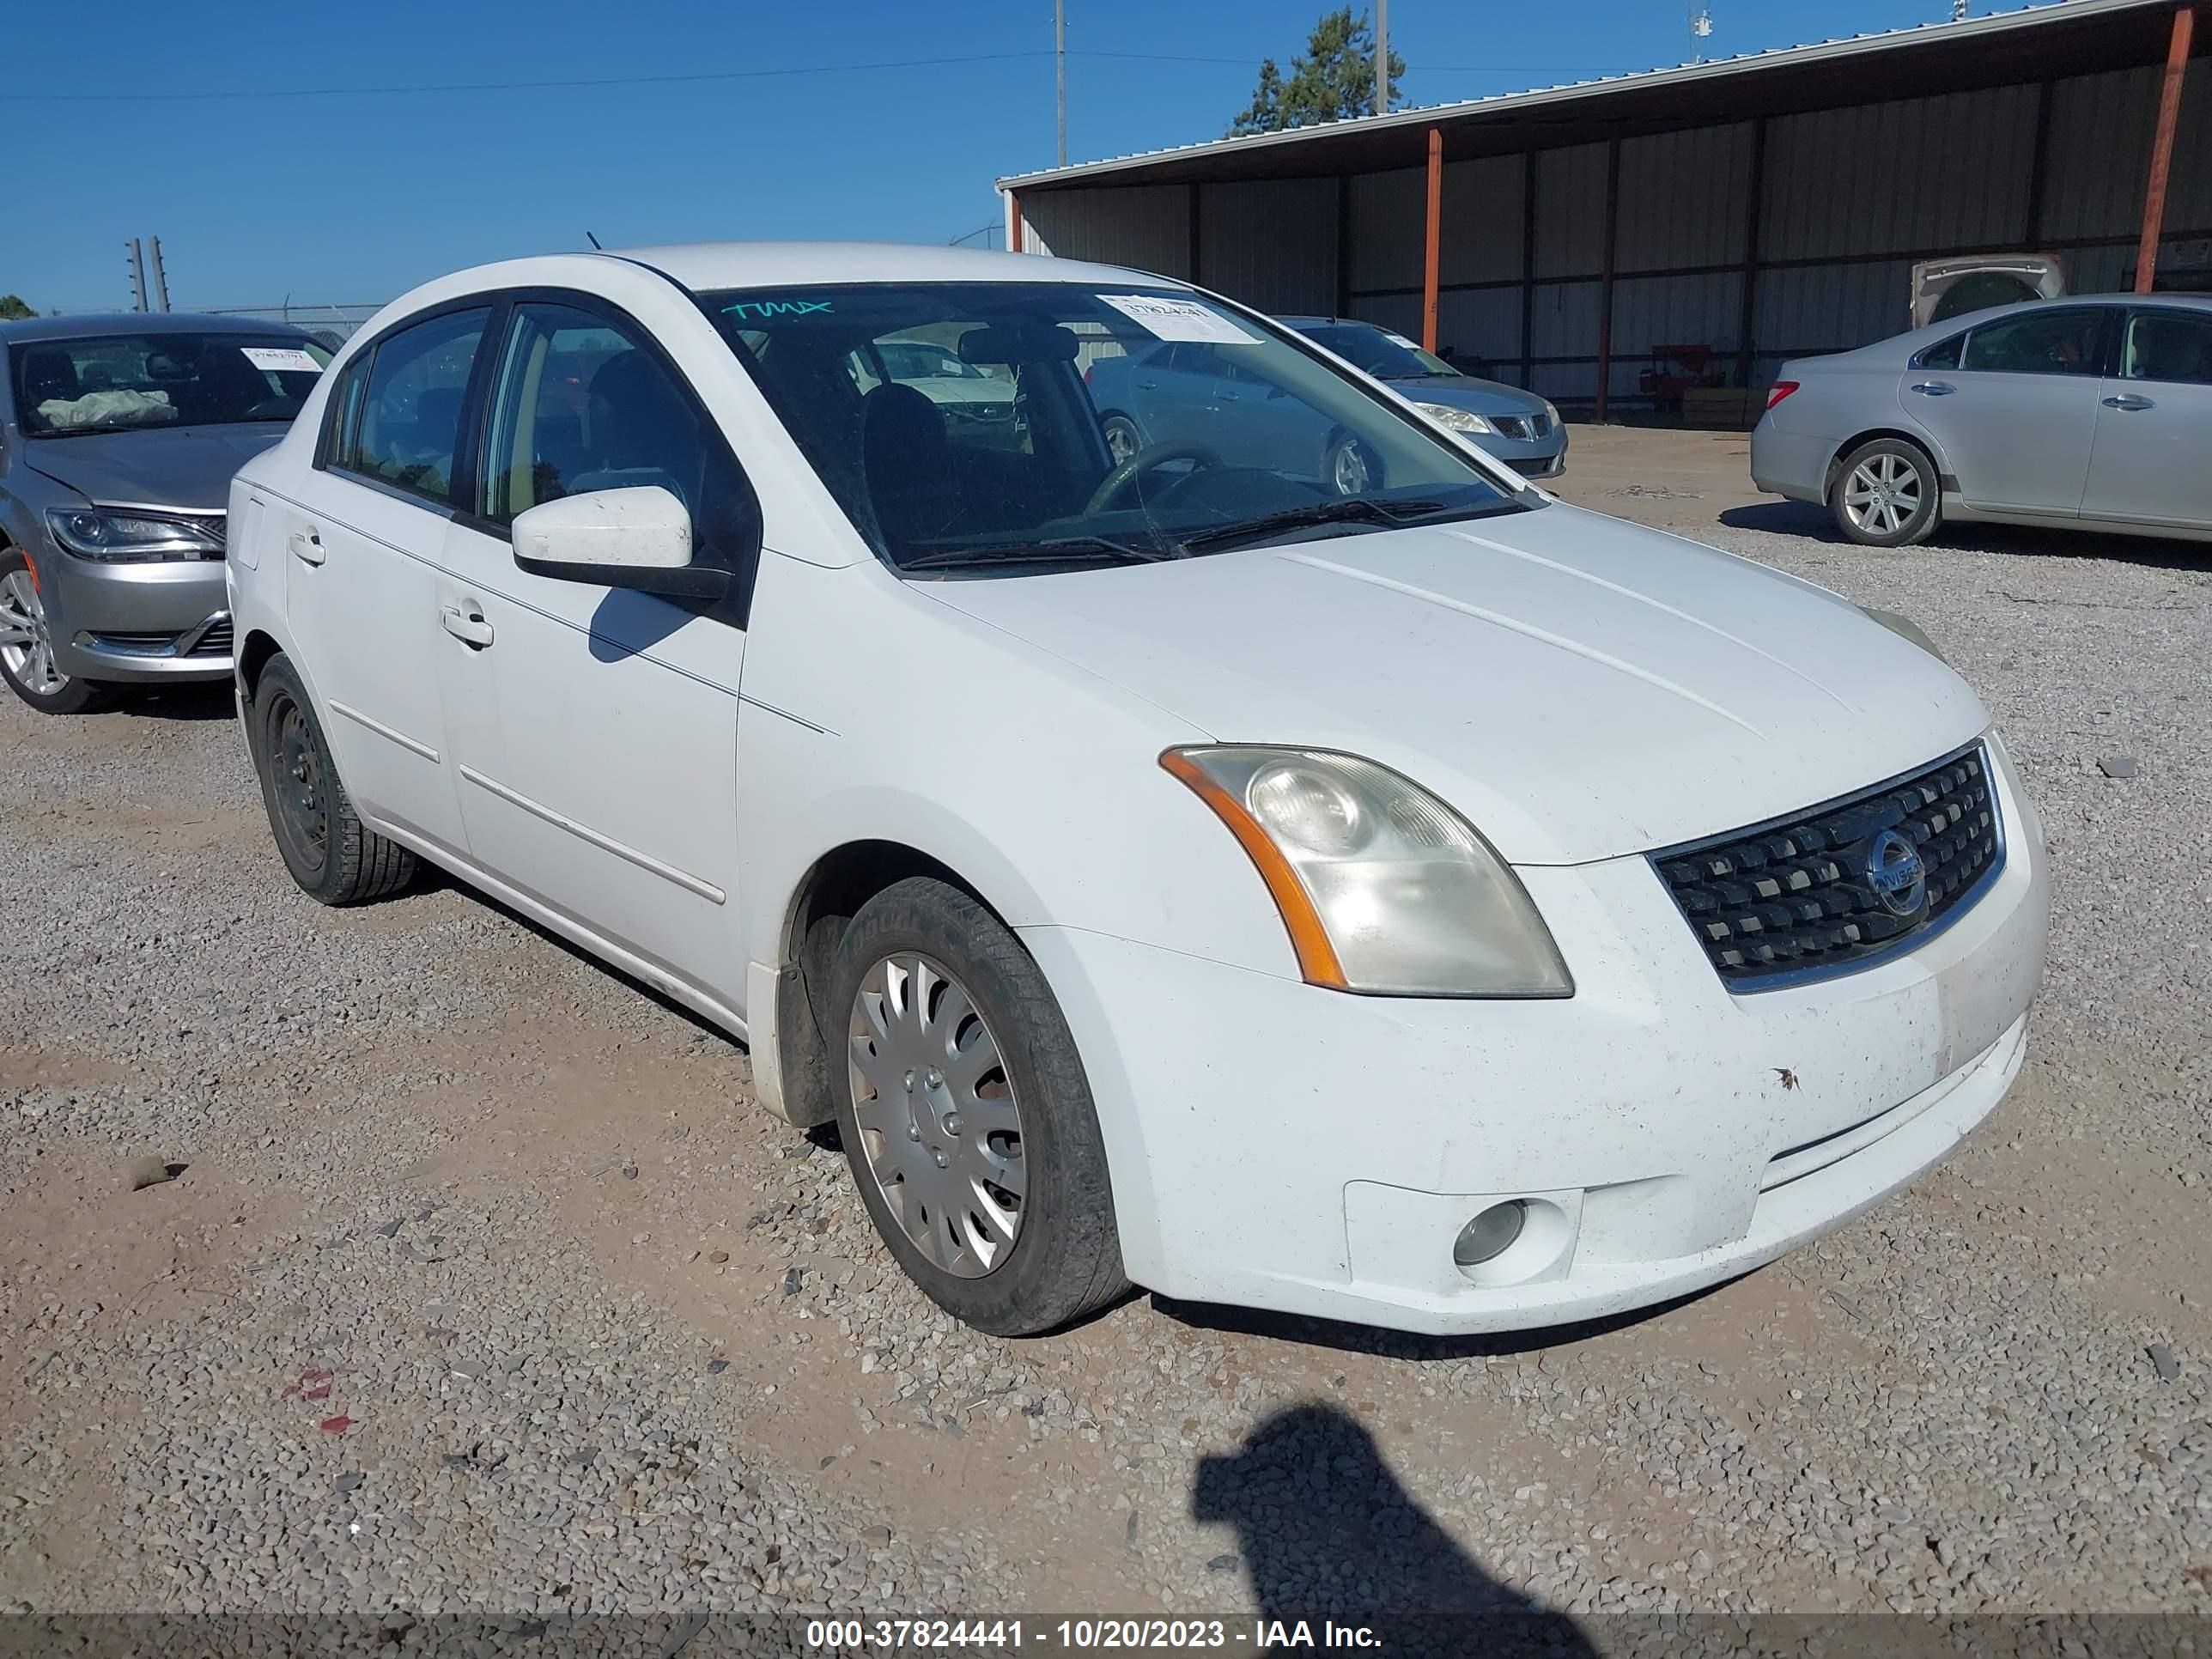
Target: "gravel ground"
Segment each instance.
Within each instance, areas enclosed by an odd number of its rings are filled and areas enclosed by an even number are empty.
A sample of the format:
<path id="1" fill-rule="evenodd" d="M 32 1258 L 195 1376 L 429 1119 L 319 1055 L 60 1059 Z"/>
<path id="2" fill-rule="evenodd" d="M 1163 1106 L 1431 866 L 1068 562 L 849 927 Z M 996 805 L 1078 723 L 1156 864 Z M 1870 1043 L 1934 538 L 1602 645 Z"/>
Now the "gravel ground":
<path id="1" fill-rule="evenodd" d="M 2212 1611 L 2212 1291 L 2207 902 L 2212 902 L 2212 556 L 2109 540 L 1978 534 L 1899 554 L 1845 548 L 1793 508 L 1705 504 L 1702 536 L 1919 620 L 1996 709 L 2053 840 L 2058 880 L 2051 969 L 2021 1084 L 1998 1116 L 1944 1169 L 1855 1225 L 1762 1273 L 1657 1315 L 1522 1338 L 1449 1344 L 1134 1299 L 1067 1336 L 1009 1344 L 955 1328 L 887 1265 L 834 1151 L 754 1111 L 744 1052 L 484 901 L 435 881 L 370 910 L 322 911 L 285 880 L 222 697 L 175 697 L 77 721 L 41 720 L 0 697 L 0 884 L 9 927 L 0 1012 L 0 1613 L 495 1613 L 519 1620 L 811 1609 L 1338 1613 L 1419 1607 L 1591 1615 L 1636 1610 Z"/>

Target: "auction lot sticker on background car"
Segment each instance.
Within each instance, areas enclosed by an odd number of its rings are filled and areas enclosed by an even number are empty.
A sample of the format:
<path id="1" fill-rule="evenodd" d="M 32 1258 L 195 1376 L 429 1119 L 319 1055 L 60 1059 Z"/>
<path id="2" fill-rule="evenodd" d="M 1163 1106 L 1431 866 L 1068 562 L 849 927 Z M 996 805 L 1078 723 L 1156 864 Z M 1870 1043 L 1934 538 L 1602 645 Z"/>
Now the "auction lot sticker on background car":
<path id="1" fill-rule="evenodd" d="M 1163 341 L 1247 344 L 1258 343 L 1257 338 L 1224 317 L 1197 303 L 1164 296 L 1100 294 L 1097 299 L 1132 319 Z"/>
<path id="2" fill-rule="evenodd" d="M 307 350 L 289 348 L 268 348 L 246 346 L 240 348 L 242 354 L 256 368 L 265 371 L 304 373 L 319 374 L 322 367 Z"/>

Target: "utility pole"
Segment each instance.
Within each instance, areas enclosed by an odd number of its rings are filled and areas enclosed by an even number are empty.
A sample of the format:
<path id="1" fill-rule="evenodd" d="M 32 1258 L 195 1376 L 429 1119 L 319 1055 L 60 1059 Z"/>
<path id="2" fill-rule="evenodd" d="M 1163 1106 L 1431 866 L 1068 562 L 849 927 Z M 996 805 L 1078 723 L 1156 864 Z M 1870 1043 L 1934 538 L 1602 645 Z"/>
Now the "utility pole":
<path id="1" fill-rule="evenodd" d="M 1054 0 L 1054 46 L 1056 86 L 1057 144 L 1057 166 L 1066 167 L 1067 161 L 1066 115 L 1066 87 L 1065 0 Z"/>
<path id="2" fill-rule="evenodd" d="M 150 239 L 155 296 L 160 312 L 167 313 L 171 308 L 161 246 L 161 238 L 155 236 Z"/>
<path id="3" fill-rule="evenodd" d="M 1376 81 L 1374 112 L 1378 115 L 1388 114 L 1389 95 L 1389 52 L 1388 25 L 1388 0 L 1376 0 Z"/>
<path id="4" fill-rule="evenodd" d="M 127 265 L 131 278 L 133 311 L 143 313 L 147 310 L 145 271 L 142 243 L 138 238 L 133 238 L 125 242 Z"/>

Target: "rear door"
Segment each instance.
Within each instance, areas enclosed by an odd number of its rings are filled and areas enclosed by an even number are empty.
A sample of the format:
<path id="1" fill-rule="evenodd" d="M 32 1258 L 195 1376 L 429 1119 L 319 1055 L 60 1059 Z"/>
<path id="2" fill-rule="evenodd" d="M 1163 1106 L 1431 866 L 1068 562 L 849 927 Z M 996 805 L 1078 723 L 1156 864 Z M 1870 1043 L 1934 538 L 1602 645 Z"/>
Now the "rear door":
<path id="1" fill-rule="evenodd" d="M 453 513 L 459 439 L 490 309 L 477 301 L 408 322 L 350 360 L 331 396 L 316 462 L 293 499 L 258 489 L 280 532 L 269 541 L 283 550 L 286 619 L 340 774 L 356 805 L 374 818 L 447 848 L 464 843 L 436 676 L 437 566 Z"/>
<path id="2" fill-rule="evenodd" d="M 1934 435 L 1967 504 L 2003 510 L 2072 516 L 2080 511 L 2097 420 L 2101 374 L 2113 308 L 2085 306 L 2033 309 L 1984 322 L 1963 337 L 1923 350 L 1899 382 L 1899 398 L 1906 414 Z"/>
<path id="3" fill-rule="evenodd" d="M 588 295 L 517 295 L 487 379 L 481 477 L 471 483 L 472 508 L 450 526 L 437 595 L 436 679 L 442 684 L 470 858 L 486 872 L 657 969 L 719 1000 L 735 1003 L 743 969 L 729 907 L 737 891 L 737 711 L 744 641 L 742 594 L 716 609 L 522 571 L 514 561 L 510 526 L 515 515 L 545 501 L 603 489 L 659 485 L 683 500 L 693 520 L 696 561 L 736 558 L 758 508 L 718 427 L 648 331 L 618 310 Z"/>
<path id="4" fill-rule="evenodd" d="M 2130 311 L 2112 375 L 2102 381 L 2094 445 L 2082 509 L 2084 516 L 2136 524 L 2212 529 L 2212 309 L 2148 306 Z"/>

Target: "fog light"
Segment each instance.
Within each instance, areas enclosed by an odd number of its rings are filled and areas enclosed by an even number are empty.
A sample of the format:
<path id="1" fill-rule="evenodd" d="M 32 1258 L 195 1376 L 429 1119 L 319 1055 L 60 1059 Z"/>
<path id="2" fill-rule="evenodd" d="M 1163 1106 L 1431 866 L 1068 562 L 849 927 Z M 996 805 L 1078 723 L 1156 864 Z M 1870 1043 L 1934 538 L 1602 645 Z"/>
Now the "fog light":
<path id="1" fill-rule="evenodd" d="M 1453 1249 L 1453 1261 L 1461 1268 L 1473 1267 L 1492 1261 L 1510 1248 L 1520 1237 L 1527 1223 L 1528 1206 L 1525 1200 L 1515 1199 L 1487 1207 L 1467 1224 L 1457 1236 Z"/>

